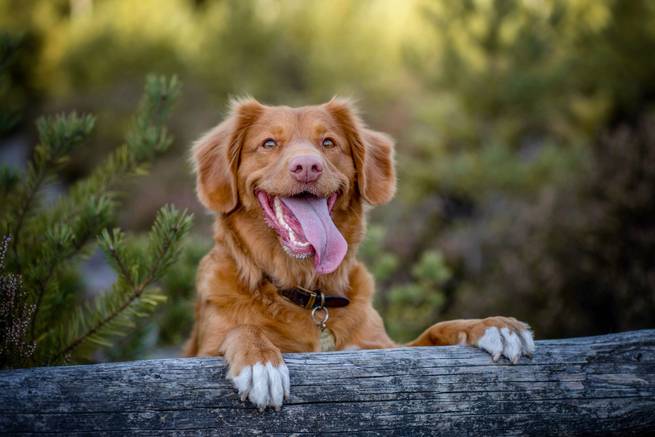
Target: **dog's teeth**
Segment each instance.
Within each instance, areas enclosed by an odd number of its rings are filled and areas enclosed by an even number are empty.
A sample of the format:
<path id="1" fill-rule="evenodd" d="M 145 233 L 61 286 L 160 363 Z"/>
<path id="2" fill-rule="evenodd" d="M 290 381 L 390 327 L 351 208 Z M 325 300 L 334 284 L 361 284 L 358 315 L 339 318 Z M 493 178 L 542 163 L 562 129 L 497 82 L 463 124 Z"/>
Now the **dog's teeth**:
<path id="1" fill-rule="evenodd" d="M 293 231 L 289 225 L 285 221 L 281 203 L 278 196 L 274 198 L 274 203 L 275 215 L 280 225 L 288 232 L 290 237 L 291 237 L 291 233 L 293 233 Z"/>
<path id="2" fill-rule="evenodd" d="M 286 225 L 285 221 L 284 221 L 281 203 L 279 197 L 275 197 L 274 200 L 274 205 L 275 213 L 276 217 L 280 223 L 280 224 L 285 225 Z"/>
<path id="3" fill-rule="evenodd" d="M 300 260 L 308 258 L 311 254 L 303 253 L 299 253 L 301 254 L 296 253 L 291 249 L 287 246 L 283 244 L 282 247 L 286 254 L 296 259 L 300 259 Z"/>
<path id="4" fill-rule="evenodd" d="M 303 241 L 299 241 L 299 238 L 290 225 L 285 220 L 281 201 L 280 201 L 279 197 L 274 197 L 273 201 L 274 213 L 279 225 L 287 232 L 289 243 L 295 247 L 304 248 L 309 247 L 309 242 Z M 297 259 L 306 259 L 310 254 L 295 254 L 292 249 L 283 244 L 282 246 L 287 254 Z"/>

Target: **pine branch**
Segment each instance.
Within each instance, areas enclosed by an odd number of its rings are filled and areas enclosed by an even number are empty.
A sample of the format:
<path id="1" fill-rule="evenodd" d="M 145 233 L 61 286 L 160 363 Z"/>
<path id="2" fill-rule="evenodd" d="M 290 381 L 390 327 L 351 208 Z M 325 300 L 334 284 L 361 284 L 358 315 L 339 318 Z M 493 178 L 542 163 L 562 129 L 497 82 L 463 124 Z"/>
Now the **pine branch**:
<path id="1" fill-rule="evenodd" d="M 46 242 L 41 246 L 42 250 L 41 256 L 37 258 L 32 268 L 27 271 L 26 276 L 36 291 L 35 309 L 31 321 L 30 335 L 33 340 L 37 337 L 37 326 L 38 318 L 47 289 L 59 266 L 64 265 L 81 252 L 89 240 L 98 234 L 98 229 L 107 226 L 111 220 L 114 203 L 107 197 L 101 197 L 97 199 L 92 197 L 80 215 L 74 218 L 73 223 L 61 224 L 56 224 L 46 233 Z"/>
<path id="2" fill-rule="evenodd" d="M 150 285 L 162 276 L 168 266 L 176 260 L 179 254 L 181 240 L 190 228 L 192 217 L 185 211 L 181 213 L 171 207 L 165 207 L 160 210 L 150 233 L 150 244 L 146 254 L 138 259 L 131 269 L 126 261 L 133 257 L 127 252 L 123 233 L 116 230 L 112 233 L 105 231 L 99 238 L 101 247 L 118 271 L 120 276 L 111 292 L 107 293 L 96 302 L 95 308 L 81 312 L 71 324 L 71 328 L 65 328 L 63 332 L 78 332 L 75 336 L 66 341 L 64 346 L 54 355 L 53 362 L 64 360 L 87 342 L 106 345 L 105 337 L 123 333 L 117 328 L 131 326 L 131 317 L 142 315 L 139 309 L 149 313 L 165 297 L 152 294 L 148 296 L 147 292 Z"/>
<path id="3" fill-rule="evenodd" d="M 0 197 L 3 207 L 0 217 L 0 233 L 12 233 L 11 254 L 8 265 L 16 274 L 5 278 L 21 278 L 25 286 L 18 289 L 15 282 L 0 281 L 0 285 L 7 287 L 19 314 L 20 332 L 9 326 L 2 325 L 0 334 L 19 332 L 18 339 L 37 345 L 29 364 L 45 364 L 62 360 L 74 352 L 77 356 L 94 345 L 107 345 L 105 338 L 124 333 L 125 329 L 133 325 L 133 319 L 151 312 L 165 297 L 157 294 L 153 285 L 177 257 L 179 242 L 190 226 L 190 216 L 170 208 L 161 209 L 150 235 L 151 245 L 141 253 L 126 249 L 129 245 L 122 241 L 122 233 L 115 231 L 113 235 L 101 232 L 113 221 L 117 206 L 115 189 L 127 179 L 144 173 L 144 167 L 173 142 L 164 124 L 168 117 L 180 88 L 178 80 L 152 76 L 147 79 L 144 97 L 126 136 L 126 141 L 86 178 L 76 184 L 47 211 L 39 211 L 39 196 L 42 189 L 63 165 L 72 149 L 86 139 L 92 130 L 94 119 L 89 116 L 72 115 L 41 119 L 38 123 L 40 141 L 23 179 L 10 170 L 0 169 Z M 83 291 L 74 281 L 77 274 L 72 261 L 89 250 L 94 237 L 100 235 L 100 244 L 120 276 L 109 291 L 95 300 L 92 305 L 78 306 L 71 312 L 69 308 Z M 109 241 L 114 245 L 114 250 L 107 252 Z M 1 320 L 14 320 L 9 316 Z M 23 288 L 31 293 L 22 293 Z"/>
<path id="4" fill-rule="evenodd" d="M 168 79 L 161 77 L 149 76 L 146 81 L 144 98 L 128 132 L 126 142 L 113 153 L 89 176 L 72 187 L 67 196 L 62 197 L 47 213 L 34 218 L 29 227 L 35 229 L 47 228 L 64 221 L 69 217 L 78 215 L 93 208 L 94 199 L 100 196 L 106 197 L 111 201 L 115 196 L 114 189 L 129 178 L 143 173 L 142 166 L 152 160 L 155 156 L 168 148 L 171 143 L 171 139 L 164 124 L 171 111 L 173 103 L 180 90 L 180 85 L 175 77 Z M 99 221 L 94 229 L 89 233 L 86 241 L 78 240 L 81 249 L 93 236 L 97 235 L 108 225 L 108 221 Z"/>
<path id="5" fill-rule="evenodd" d="M 150 161 L 158 154 L 166 150 L 170 145 L 172 140 L 164 124 L 170 113 L 174 101 L 180 90 L 180 85 L 175 76 L 169 80 L 162 77 L 149 76 L 146 82 L 144 98 L 127 134 L 125 143 L 86 179 L 80 182 L 73 187 L 68 197 L 55 207 L 53 215 L 58 216 L 64 214 L 91 193 L 108 193 L 117 183 L 124 182 L 126 176 L 137 174 L 141 171 L 141 166 Z"/>
<path id="6" fill-rule="evenodd" d="M 132 257 L 128 249 L 124 244 L 124 234 L 118 229 L 114 229 L 110 235 L 106 229 L 100 236 L 105 253 L 109 254 L 115 268 L 121 277 L 132 287 L 136 287 L 136 285 L 132 273 L 127 266 L 127 262 L 129 262 Z"/>
<path id="7" fill-rule="evenodd" d="M 139 168 L 169 146 L 171 141 L 164 124 L 171 111 L 173 102 L 181 87 L 175 78 L 169 80 L 152 76 L 147 79 L 144 98 L 128 132 L 126 143 L 109 156 L 104 163 L 87 178 L 77 184 L 47 213 L 34 217 L 28 227 L 32 229 L 51 229 L 59 223 L 68 221 L 69 217 L 81 217 L 72 227 L 70 234 L 75 237 L 71 242 L 51 237 L 39 242 L 39 250 L 43 255 L 34 259 L 28 271 L 32 273 L 25 277 L 31 288 L 36 291 L 36 308 L 31 325 L 31 334 L 33 338 L 38 337 L 38 327 L 43 325 L 39 320 L 43 302 L 48 293 L 48 283 L 55 275 L 60 266 L 64 265 L 82 251 L 84 247 L 110 223 L 114 211 L 113 200 L 115 194 L 112 190 L 129 177 L 142 173 Z"/>
<path id="8" fill-rule="evenodd" d="M 88 137 L 92 130 L 95 122 L 94 117 L 87 115 L 79 116 L 74 113 L 69 115 L 62 115 L 54 117 L 42 118 L 37 121 L 40 143 L 35 149 L 34 156 L 28 167 L 26 176 L 22 182 L 9 197 L 6 202 L 5 216 L 2 220 L 6 232 L 13 236 L 11 247 L 17 262 L 19 264 L 18 254 L 23 227 L 27 215 L 33 207 L 36 196 L 43 185 L 61 166 L 72 149 L 78 146 Z"/>

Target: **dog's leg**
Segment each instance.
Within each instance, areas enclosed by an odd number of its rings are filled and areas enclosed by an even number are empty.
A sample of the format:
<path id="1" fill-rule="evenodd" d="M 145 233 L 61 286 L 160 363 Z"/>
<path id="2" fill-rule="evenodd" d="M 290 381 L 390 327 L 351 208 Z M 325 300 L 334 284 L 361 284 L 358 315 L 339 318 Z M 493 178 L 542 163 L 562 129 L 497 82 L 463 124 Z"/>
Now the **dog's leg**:
<path id="1" fill-rule="evenodd" d="M 435 324 L 426 330 L 415 340 L 407 346 L 434 346 L 463 344 L 478 347 L 490 353 L 495 362 L 503 355 L 513 363 L 517 363 L 522 355 L 531 356 L 535 349 L 532 332 L 527 324 L 511 317 L 502 317 L 498 316 L 481 319 L 473 319 L 446 321 Z"/>
<path id="2" fill-rule="evenodd" d="M 289 395 L 290 386 L 288 369 L 285 364 L 280 351 L 266 336 L 260 327 L 249 325 L 239 325 L 228 331 L 220 347 L 219 351 L 225 358 L 229 365 L 229 369 L 227 378 L 231 380 L 239 392 L 242 401 L 248 399 L 261 410 L 269 406 L 278 410 Z"/>

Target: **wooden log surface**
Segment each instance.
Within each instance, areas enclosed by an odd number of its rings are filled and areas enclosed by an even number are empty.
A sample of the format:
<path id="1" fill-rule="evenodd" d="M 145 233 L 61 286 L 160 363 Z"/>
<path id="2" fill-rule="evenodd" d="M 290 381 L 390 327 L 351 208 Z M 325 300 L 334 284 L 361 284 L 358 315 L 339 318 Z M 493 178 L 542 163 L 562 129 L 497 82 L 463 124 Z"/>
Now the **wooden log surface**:
<path id="1" fill-rule="evenodd" d="M 240 402 L 235 391 L 225 377 L 225 363 L 217 358 L 170 359 L 4 371 L 0 372 L 0 433 L 59 433 L 68 435 L 195 434 L 224 435 L 334 433 L 376 435 L 477 435 L 634 434 L 655 433 L 655 329 L 593 337 L 538 341 L 535 357 L 512 366 L 506 359 L 493 364 L 489 355 L 477 349 L 463 346 L 321 353 L 285 354 L 291 377 L 291 397 L 279 412 L 269 410 L 261 412 L 249 404 Z"/>

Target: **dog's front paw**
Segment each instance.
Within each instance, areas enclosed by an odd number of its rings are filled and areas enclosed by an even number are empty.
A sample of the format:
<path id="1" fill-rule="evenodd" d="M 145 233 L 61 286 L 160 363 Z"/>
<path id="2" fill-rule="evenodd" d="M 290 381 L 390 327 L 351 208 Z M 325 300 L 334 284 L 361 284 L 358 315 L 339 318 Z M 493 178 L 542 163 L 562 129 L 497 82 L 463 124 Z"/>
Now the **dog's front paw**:
<path id="1" fill-rule="evenodd" d="M 270 362 L 257 362 L 256 364 L 242 367 L 235 376 L 232 373 L 232 368 L 227 378 L 232 381 L 238 391 L 242 401 L 249 400 L 262 411 L 267 407 L 272 407 L 276 410 L 280 409 L 284 399 L 288 398 L 290 390 L 289 370 L 283 361 L 280 365 L 274 365 Z"/>
<path id="2" fill-rule="evenodd" d="M 509 359 L 512 363 L 516 364 L 521 356 L 532 356 L 535 350 L 535 346 L 531 329 L 528 325 L 513 318 L 509 317 L 489 317 L 478 322 L 470 331 L 469 343 L 482 349 L 491 354 L 493 361 L 497 361 L 502 355 Z"/>

